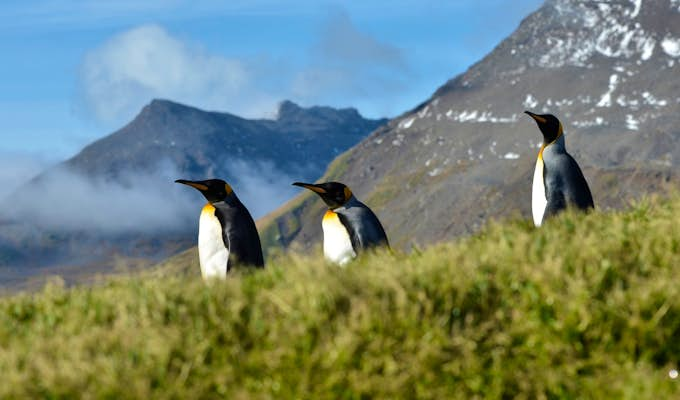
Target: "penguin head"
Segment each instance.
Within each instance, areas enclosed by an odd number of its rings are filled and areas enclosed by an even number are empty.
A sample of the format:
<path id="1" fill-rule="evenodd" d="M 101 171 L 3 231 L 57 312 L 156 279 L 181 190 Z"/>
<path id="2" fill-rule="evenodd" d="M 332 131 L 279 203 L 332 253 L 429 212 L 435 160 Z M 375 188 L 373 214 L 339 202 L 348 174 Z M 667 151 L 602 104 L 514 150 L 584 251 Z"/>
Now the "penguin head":
<path id="1" fill-rule="evenodd" d="M 295 182 L 293 185 L 302 187 L 310 190 L 318 194 L 331 210 L 345 205 L 353 196 L 351 190 L 344 184 L 337 182 L 328 182 L 317 184 L 304 183 L 300 182 Z"/>
<path id="2" fill-rule="evenodd" d="M 527 114 L 535 120 L 544 138 L 544 144 L 547 145 L 554 142 L 563 134 L 563 130 L 562 126 L 560 122 L 554 115 L 550 114 L 540 114 L 542 115 L 535 114 L 529 111 L 525 111 L 526 115 Z"/>
<path id="3" fill-rule="evenodd" d="M 226 200 L 234 195 L 233 191 L 230 185 L 223 180 L 219 179 L 213 179 L 198 181 L 192 181 L 180 179 L 174 182 L 187 185 L 193 187 L 201 192 L 210 203 L 215 203 Z"/>

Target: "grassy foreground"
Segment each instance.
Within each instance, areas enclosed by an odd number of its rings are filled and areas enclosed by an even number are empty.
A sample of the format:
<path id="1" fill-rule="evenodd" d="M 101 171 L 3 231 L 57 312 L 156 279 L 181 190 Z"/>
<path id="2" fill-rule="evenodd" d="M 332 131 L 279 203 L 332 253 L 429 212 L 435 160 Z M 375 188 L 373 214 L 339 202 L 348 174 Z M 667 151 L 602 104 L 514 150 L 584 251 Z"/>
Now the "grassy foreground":
<path id="1" fill-rule="evenodd" d="M 66 289 L 55 283 L 36 293 L 0 298 L 0 397 L 165 398 L 302 398 L 327 399 L 410 398 L 620 398 L 639 399 L 680 398 L 680 379 L 670 379 L 669 370 L 677 368 L 680 355 L 680 200 L 643 202 L 622 213 L 561 216 L 537 231 L 525 221 L 491 225 L 476 236 L 408 255 L 383 253 L 369 256 L 342 270 L 309 257 L 289 256 L 270 261 L 268 270 L 205 286 L 198 277 L 156 272 L 109 280 L 97 286 Z"/>

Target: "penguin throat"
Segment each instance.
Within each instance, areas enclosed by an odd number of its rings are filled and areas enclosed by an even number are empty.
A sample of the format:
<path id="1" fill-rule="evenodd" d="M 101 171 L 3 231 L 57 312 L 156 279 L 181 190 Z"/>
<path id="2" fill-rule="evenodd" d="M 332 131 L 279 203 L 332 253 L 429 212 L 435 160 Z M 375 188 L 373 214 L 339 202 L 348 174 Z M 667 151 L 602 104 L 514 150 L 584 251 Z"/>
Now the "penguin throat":
<path id="1" fill-rule="evenodd" d="M 558 130 L 558 132 L 554 140 L 547 142 L 544 136 L 544 145 L 543 147 L 553 144 L 561 140 L 564 142 L 564 138 L 563 129 L 561 123 L 560 124 Z"/>
<path id="2" fill-rule="evenodd" d="M 329 211 L 333 211 L 348 207 L 357 200 L 356 199 L 353 195 L 348 199 L 348 200 L 341 204 L 337 205 L 329 206 Z"/>
<path id="3" fill-rule="evenodd" d="M 212 206 L 218 205 L 225 206 L 235 206 L 237 203 L 237 199 L 235 195 L 232 195 L 228 196 L 224 199 L 217 201 L 211 201 L 208 203 L 214 205 Z"/>
<path id="4" fill-rule="evenodd" d="M 555 140 L 551 142 L 546 144 L 544 143 L 541 149 L 541 156 L 543 152 L 548 146 L 550 146 L 552 150 L 556 150 L 560 152 L 564 152 L 566 151 L 564 135 L 560 134 Z"/>

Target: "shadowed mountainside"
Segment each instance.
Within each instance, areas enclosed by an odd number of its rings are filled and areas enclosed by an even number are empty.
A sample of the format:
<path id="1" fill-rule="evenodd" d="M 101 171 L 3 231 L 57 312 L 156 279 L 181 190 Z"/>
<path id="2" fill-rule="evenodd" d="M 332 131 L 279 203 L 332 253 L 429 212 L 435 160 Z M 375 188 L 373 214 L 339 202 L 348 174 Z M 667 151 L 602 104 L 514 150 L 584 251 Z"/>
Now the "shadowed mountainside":
<path id="1" fill-rule="evenodd" d="M 486 57 L 435 91 L 431 98 L 375 131 L 372 135 L 334 161 L 321 180 L 339 180 L 349 185 L 358 197 L 378 213 L 393 244 L 407 250 L 413 244 L 430 243 L 476 231 L 488 220 L 518 214 L 529 218 L 533 168 L 542 137 L 533 120 L 521 113 L 525 110 L 554 113 L 565 126 L 567 148 L 584 170 L 599 209 L 617 208 L 646 193 L 664 191 L 678 184 L 677 169 L 680 161 L 680 6 L 676 0 L 650 2 L 551 0 L 529 16 Z M 311 246 L 320 239 L 323 204 L 312 193 L 305 193 L 259 221 L 266 246 Z"/>

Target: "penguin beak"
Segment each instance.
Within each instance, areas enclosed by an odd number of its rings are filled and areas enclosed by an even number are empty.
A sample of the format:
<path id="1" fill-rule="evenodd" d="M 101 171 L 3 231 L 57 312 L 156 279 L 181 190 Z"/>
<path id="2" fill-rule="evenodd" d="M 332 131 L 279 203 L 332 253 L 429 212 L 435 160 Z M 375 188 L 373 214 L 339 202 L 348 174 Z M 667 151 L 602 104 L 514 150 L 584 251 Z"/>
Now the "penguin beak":
<path id="1" fill-rule="evenodd" d="M 325 194 L 328 192 L 320 186 L 313 184 L 298 182 L 296 182 L 291 185 L 298 186 L 299 186 L 310 190 L 319 194 Z"/>
<path id="2" fill-rule="evenodd" d="M 525 113 L 534 119 L 537 123 L 542 124 L 546 123 L 547 121 L 546 119 L 540 116 L 529 111 L 524 111 L 524 113 Z"/>
<path id="3" fill-rule="evenodd" d="M 174 182 L 178 183 L 183 184 L 193 187 L 202 192 L 208 190 L 208 188 L 206 185 L 199 182 L 190 181 L 188 180 L 179 179 Z"/>

